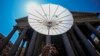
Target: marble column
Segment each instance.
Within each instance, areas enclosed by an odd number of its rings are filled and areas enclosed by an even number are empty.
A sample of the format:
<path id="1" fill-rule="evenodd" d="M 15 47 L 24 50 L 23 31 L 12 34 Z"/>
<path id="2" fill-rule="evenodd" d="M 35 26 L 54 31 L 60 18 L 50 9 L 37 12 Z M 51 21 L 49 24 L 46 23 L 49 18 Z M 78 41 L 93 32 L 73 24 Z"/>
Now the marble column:
<path id="1" fill-rule="evenodd" d="M 85 23 L 85 24 L 89 30 L 93 32 L 98 38 L 100 41 L 100 34 L 90 23 L 86 22 Z"/>
<path id="2" fill-rule="evenodd" d="M 35 46 L 34 47 L 36 39 L 37 38 L 36 35 L 37 37 L 37 32 L 35 30 L 32 35 L 32 36 L 28 49 L 26 56 L 32 56 Z"/>
<path id="3" fill-rule="evenodd" d="M 25 48 L 23 56 L 26 56 L 27 52 L 30 42 L 31 41 L 27 41 L 26 48 Z"/>
<path id="4" fill-rule="evenodd" d="M 20 36 L 19 36 L 14 44 L 14 45 L 11 49 L 8 54 L 8 56 L 15 56 L 16 52 L 17 51 L 20 44 L 23 38 L 26 33 L 28 28 L 27 27 L 22 30 L 24 31 L 22 31 Z"/>
<path id="5" fill-rule="evenodd" d="M 8 43 L 11 38 L 14 34 L 18 27 L 16 26 L 14 26 L 13 30 L 9 33 L 7 37 L 4 39 L 3 44 L 0 48 L 0 53 Z"/>
<path id="6" fill-rule="evenodd" d="M 73 40 L 73 42 L 75 46 L 74 48 L 76 48 L 79 55 L 80 56 L 86 56 L 78 40 L 77 39 L 77 38 L 74 33 L 73 29 L 72 28 L 69 32 L 71 36 L 71 37 Z"/>
<path id="7" fill-rule="evenodd" d="M 63 41 L 65 46 L 66 54 L 69 56 L 75 56 L 74 52 L 69 41 L 68 36 L 64 33 L 62 36 Z"/>
<path id="8" fill-rule="evenodd" d="M 42 39 L 41 38 L 40 36 L 37 36 L 34 49 L 32 56 L 38 56 L 39 55 L 38 53 L 39 51 L 40 53 L 39 48 L 41 45 L 41 43 L 40 43 Z M 39 35 L 39 34 L 38 33 L 38 35 Z"/>
<path id="9" fill-rule="evenodd" d="M 73 27 L 76 33 L 79 37 L 79 38 L 82 42 L 87 50 L 91 56 L 98 56 L 98 55 L 95 48 L 92 46 L 88 40 L 87 38 L 86 40 L 86 37 L 81 31 L 75 23 Z"/>
<path id="10" fill-rule="evenodd" d="M 23 40 L 23 41 L 20 48 L 19 49 L 16 55 L 16 56 L 20 56 L 21 53 L 23 49 L 24 43 L 25 45 L 25 40 Z"/>

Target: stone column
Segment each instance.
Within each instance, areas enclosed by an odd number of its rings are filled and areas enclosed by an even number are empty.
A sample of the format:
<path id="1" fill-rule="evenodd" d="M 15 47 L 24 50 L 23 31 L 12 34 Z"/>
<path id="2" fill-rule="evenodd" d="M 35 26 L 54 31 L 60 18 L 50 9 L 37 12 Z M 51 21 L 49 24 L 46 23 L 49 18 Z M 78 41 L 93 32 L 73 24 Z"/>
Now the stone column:
<path id="1" fill-rule="evenodd" d="M 34 47 L 36 39 L 37 38 L 36 35 L 37 37 L 37 32 L 35 30 L 32 35 L 32 36 L 28 49 L 26 56 L 32 56 L 34 49 L 35 45 Z"/>
<path id="2" fill-rule="evenodd" d="M 26 48 L 25 48 L 23 56 L 26 56 L 27 51 L 30 43 L 30 41 L 27 41 Z"/>
<path id="3" fill-rule="evenodd" d="M 100 41 L 100 34 L 90 23 L 86 22 L 85 23 L 85 24 L 89 30 L 93 32 L 98 38 Z"/>
<path id="4" fill-rule="evenodd" d="M 40 36 L 37 36 L 35 44 L 35 46 L 32 56 L 38 56 L 39 54 L 37 53 L 41 51 L 38 50 L 40 45 L 41 40 L 42 40 Z M 39 35 L 39 34 L 38 33 L 38 35 Z"/>
<path id="5" fill-rule="evenodd" d="M 76 48 L 79 55 L 82 56 L 86 56 L 78 40 L 77 39 L 77 38 L 74 33 L 73 29 L 72 28 L 70 32 L 69 32 L 71 36 L 71 37 L 73 40 L 73 42 L 75 46 L 74 48 Z"/>
<path id="6" fill-rule="evenodd" d="M 26 26 L 25 30 L 24 28 L 21 34 L 18 38 L 14 44 L 14 45 L 11 49 L 8 54 L 8 56 L 15 56 L 16 52 L 17 51 L 20 44 L 24 36 L 27 31 L 28 28 Z"/>
<path id="7" fill-rule="evenodd" d="M 74 52 L 71 46 L 67 35 L 65 34 L 63 34 L 62 37 L 65 47 L 67 55 L 70 56 L 75 56 Z"/>
<path id="8" fill-rule="evenodd" d="M 15 26 L 14 26 L 13 30 L 9 33 L 7 37 L 4 39 L 3 44 L 0 48 L 0 53 L 8 43 L 11 38 L 17 29 L 19 27 Z"/>
<path id="9" fill-rule="evenodd" d="M 16 56 L 20 56 L 21 53 L 24 45 L 25 44 L 25 40 L 23 40 L 23 41 L 20 48 L 19 49 L 16 55 Z"/>
<path id="10" fill-rule="evenodd" d="M 99 53 L 100 51 L 100 41 L 97 45 L 91 37 L 89 37 L 89 39 L 94 46 L 98 51 Z"/>
<path id="11" fill-rule="evenodd" d="M 84 45 L 91 56 L 98 56 L 98 55 L 95 48 L 94 48 L 86 38 L 86 37 L 81 31 L 75 23 L 73 27 L 76 33 L 77 34 Z"/>

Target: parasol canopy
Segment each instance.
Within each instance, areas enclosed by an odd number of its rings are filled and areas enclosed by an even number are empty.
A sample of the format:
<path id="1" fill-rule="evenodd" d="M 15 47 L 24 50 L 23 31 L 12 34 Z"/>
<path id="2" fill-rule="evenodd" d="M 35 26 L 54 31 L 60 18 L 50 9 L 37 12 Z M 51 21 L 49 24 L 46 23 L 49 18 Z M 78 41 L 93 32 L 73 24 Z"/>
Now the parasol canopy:
<path id="1" fill-rule="evenodd" d="M 69 11 L 69 10 L 59 5 L 48 3 L 50 4 L 42 4 L 34 5 L 29 8 L 28 16 L 28 20 L 29 24 L 32 28 L 33 29 L 38 32 L 45 35 L 57 35 L 62 34 L 66 32 L 72 27 L 73 23 L 73 19 L 72 15 Z"/>

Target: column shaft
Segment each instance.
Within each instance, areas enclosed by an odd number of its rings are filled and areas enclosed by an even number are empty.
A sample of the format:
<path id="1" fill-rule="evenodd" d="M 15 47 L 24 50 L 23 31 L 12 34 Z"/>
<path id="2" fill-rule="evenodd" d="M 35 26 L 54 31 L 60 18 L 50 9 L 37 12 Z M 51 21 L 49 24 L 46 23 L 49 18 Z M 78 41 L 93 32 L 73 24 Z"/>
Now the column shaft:
<path id="1" fill-rule="evenodd" d="M 93 32 L 98 38 L 100 41 L 100 34 L 90 23 L 86 22 L 85 23 L 85 24 L 89 30 Z"/>
<path id="2" fill-rule="evenodd" d="M 37 33 L 38 32 L 34 31 L 29 45 L 28 51 L 26 55 L 27 56 L 32 56 L 34 49 L 35 45 L 34 47 L 36 39 L 37 37 L 36 38 L 37 34 Z"/>
<path id="3" fill-rule="evenodd" d="M 24 45 L 25 44 L 25 40 L 23 40 L 23 41 L 20 48 L 19 49 L 16 55 L 16 56 L 20 56 L 21 53 Z"/>
<path id="4" fill-rule="evenodd" d="M 20 44 L 27 30 L 27 28 L 23 29 L 23 30 L 21 34 L 18 38 L 14 44 L 14 45 L 9 52 L 8 56 L 15 56 L 16 52 L 17 51 Z"/>
<path id="5" fill-rule="evenodd" d="M 24 53 L 24 55 L 22 56 L 26 56 L 29 45 L 30 41 L 27 41 L 26 47 Z"/>
<path id="6" fill-rule="evenodd" d="M 37 36 L 36 40 L 35 45 L 34 51 L 32 56 L 38 56 L 39 54 L 37 53 L 41 51 L 39 51 L 39 46 L 42 46 L 40 44 L 41 40 L 42 40 L 40 36 Z"/>
<path id="7" fill-rule="evenodd" d="M 66 34 L 63 34 L 62 37 L 65 47 L 66 51 L 68 56 L 75 56 L 75 55 L 71 46 L 68 38 Z"/>
<path id="8" fill-rule="evenodd" d="M 86 38 L 85 36 L 78 27 L 78 26 L 74 24 L 74 26 L 73 26 L 76 33 L 79 37 L 80 39 L 83 43 L 90 54 L 92 56 L 98 56 L 98 55 L 95 48 L 92 46 Z"/>
<path id="9" fill-rule="evenodd" d="M 94 46 L 98 51 L 99 53 L 100 51 L 100 44 L 98 43 L 97 45 L 91 37 L 89 37 L 89 39 Z"/>
<path id="10" fill-rule="evenodd" d="M 75 35 L 73 31 L 73 28 L 70 32 L 71 37 L 73 40 L 73 42 L 75 46 L 74 48 L 76 48 L 79 55 L 80 56 L 86 56 L 80 44 L 79 45 L 79 41 L 78 41 L 76 36 Z"/>

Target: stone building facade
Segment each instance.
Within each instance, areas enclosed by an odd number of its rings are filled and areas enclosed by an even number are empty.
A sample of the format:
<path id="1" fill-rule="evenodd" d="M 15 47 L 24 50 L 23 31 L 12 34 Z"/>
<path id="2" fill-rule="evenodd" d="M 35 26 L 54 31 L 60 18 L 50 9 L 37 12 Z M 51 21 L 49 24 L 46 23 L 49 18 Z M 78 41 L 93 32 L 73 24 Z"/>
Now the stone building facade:
<path id="1" fill-rule="evenodd" d="M 19 36 L 15 43 L 14 44 L 11 48 L 7 53 L 9 53 L 6 55 L 11 56 L 39 56 L 40 52 L 41 54 L 42 48 L 45 45 L 46 41 L 50 41 L 52 45 L 53 44 L 56 47 L 59 55 L 57 56 L 99 56 L 100 54 L 100 34 L 99 30 L 95 29 L 100 25 L 100 21 L 97 17 L 97 14 L 95 13 L 86 13 L 76 12 L 72 12 L 74 20 L 74 24 L 71 29 L 67 32 L 63 34 L 55 36 L 46 36 L 38 33 L 31 28 L 28 23 L 28 18 L 27 16 L 16 20 L 17 24 L 18 25 L 15 25 L 13 29 L 5 39 L 4 43 L 0 48 L 0 52 L 2 53 L 4 52 L 2 52 L 4 48 L 8 43 L 11 38 L 17 29 L 19 32 Z M 25 44 L 26 41 L 26 46 L 25 48 L 23 47 Z M 91 34 L 93 34 L 95 35 L 91 37 Z M 20 43 L 21 45 L 19 48 Z M 46 38 L 49 37 L 49 39 Z"/>

